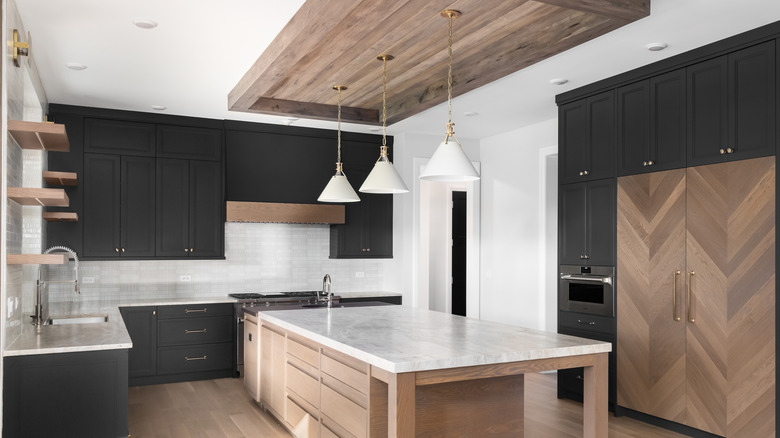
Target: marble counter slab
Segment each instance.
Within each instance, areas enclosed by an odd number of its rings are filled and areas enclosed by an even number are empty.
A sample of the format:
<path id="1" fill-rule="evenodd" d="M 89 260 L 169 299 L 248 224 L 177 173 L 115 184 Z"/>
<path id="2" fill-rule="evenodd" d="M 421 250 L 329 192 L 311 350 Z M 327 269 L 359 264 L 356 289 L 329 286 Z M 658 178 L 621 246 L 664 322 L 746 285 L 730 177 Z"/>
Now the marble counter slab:
<path id="1" fill-rule="evenodd" d="M 259 311 L 258 318 L 392 373 L 398 373 L 570 356 L 608 352 L 612 350 L 610 343 L 541 331 L 403 306 L 380 306 L 376 307 L 350 307 L 326 309 Z"/>
<path id="2" fill-rule="evenodd" d="M 23 324 L 20 336 L 3 351 L 3 356 L 14 356 L 59 353 L 76 352 L 132 348 L 132 343 L 119 310 L 120 307 L 225 303 L 235 303 L 235 299 L 225 296 L 210 297 L 143 299 L 130 299 L 111 301 L 95 301 L 64 303 L 51 303 L 49 307 L 49 317 L 59 317 L 77 315 L 108 315 L 108 321 L 104 323 L 97 323 L 62 325 L 47 325 L 40 327 L 40 331 L 28 321 Z"/>

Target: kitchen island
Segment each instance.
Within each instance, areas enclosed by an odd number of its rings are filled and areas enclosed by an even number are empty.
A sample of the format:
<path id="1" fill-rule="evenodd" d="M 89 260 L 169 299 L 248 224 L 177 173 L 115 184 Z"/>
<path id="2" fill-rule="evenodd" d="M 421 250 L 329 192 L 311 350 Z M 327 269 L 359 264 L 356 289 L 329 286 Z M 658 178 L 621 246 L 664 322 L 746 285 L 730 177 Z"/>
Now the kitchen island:
<path id="1" fill-rule="evenodd" d="M 607 437 L 607 354 L 612 349 L 609 343 L 573 337 L 401 306 L 376 307 L 315 309 L 306 312 L 278 310 L 266 312 L 261 308 L 254 311 L 260 329 L 258 354 L 261 373 L 276 372 L 273 379 L 261 381 L 260 402 L 292 429 L 307 428 L 309 436 L 343 436 L 341 430 L 355 436 L 413 437 L 420 436 L 523 436 L 523 374 L 584 366 L 584 437 Z M 272 382 L 287 381 L 281 389 Z"/>

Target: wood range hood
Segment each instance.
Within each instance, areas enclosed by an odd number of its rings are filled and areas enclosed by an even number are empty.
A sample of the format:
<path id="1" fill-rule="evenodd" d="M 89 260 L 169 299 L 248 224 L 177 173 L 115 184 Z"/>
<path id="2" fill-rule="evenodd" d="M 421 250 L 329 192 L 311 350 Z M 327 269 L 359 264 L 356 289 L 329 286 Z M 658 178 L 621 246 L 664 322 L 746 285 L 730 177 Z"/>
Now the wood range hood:
<path id="1" fill-rule="evenodd" d="M 346 122 L 380 125 L 382 104 L 382 69 L 376 55 L 387 54 L 396 57 L 388 66 L 387 103 L 387 124 L 391 125 L 447 100 L 447 20 L 439 14 L 445 9 L 454 9 L 463 13 L 453 24 L 453 83 L 455 96 L 463 94 L 635 21 L 650 15 L 650 0 L 399 0 L 395 1 L 365 0 L 353 1 L 307 0 L 274 40 L 228 94 L 228 110 L 335 121 L 337 97 L 331 87 L 344 84 L 349 90 L 343 95 L 342 120 Z"/>
<path id="2" fill-rule="evenodd" d="M 226 222 L 275 223 L 318 224 L 345 224 L 345 206 L 338 204 L 305 204 L 285 203 L 227 201 L 226 212 Z"/>

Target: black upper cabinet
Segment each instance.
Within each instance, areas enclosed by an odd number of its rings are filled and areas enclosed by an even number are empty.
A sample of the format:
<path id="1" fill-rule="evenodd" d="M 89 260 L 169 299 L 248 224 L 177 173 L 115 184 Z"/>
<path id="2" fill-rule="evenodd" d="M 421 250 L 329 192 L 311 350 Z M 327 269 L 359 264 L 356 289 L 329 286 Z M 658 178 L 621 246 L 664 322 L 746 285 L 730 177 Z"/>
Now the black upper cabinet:
<path id="1" fill-rule="evenodd" d="M 619 176 L 684 167 L 686 155 L 685 69 L 680 69 L 649 79 L 618 88 L 617 95 L 618 140 L 617 144 L 618 164 L 617 172 Z"/>
<path id="2" fill-rule="evenodd" d="M 85 117 L 84 122 L 84 152 L 104 153 L 113 154 L 147 156 L 155 157 L 155 124 L 148 123 L 94 118 Z"/>
<path id="3" fill-rule="evenodd" d="M 775 41 L 769 41 L 693 65 L 687 69 L 688 103 L 688 165 L 692 166 L 771 155 L 775 153 L 775 126 L 776 118 L 775 99 L 776 81 Z"/>
<path id="4" fill-rule="evenodd" d="M 84 226 L 87 231 L 84 235 L 84 257 L 143 257 L 154 256 L 155 224 L 154 192 L 155 188 L 155 158 L 86 153 L 84 157 L 84 203 L 83 216 Z"/>
<path id="5" fill-rule="evenodd" d="M 243 130 L 226 130 L 226 199 L 230 201 L 247 201 L 301 203 L 317 203 L 317 198 L 335 172 L 336 160 L 336 138 L 291 135 Z M 348 172 L 353 163 L 345 156 L 345 168 Z"/>
<path id="6" fill-rule="evenodd" d="M 360 198 L 361 202 L 345 203 L 345 224 L 331 225 L 330 252 L 330 258 L 392 258 L 393 254 L 392 242 L 393 236 L 393 195 L 383 194 L 369 194 L 357 192 L 366 179 L 379 155 L 379 148 L 357 143 L 344 142 L 342 146 L 345 172 L 350 182 Z M 360 164 L 347 166 L 351 162 Z"/>
<path id="7" fill-rule="evenodd" d="M 615 116 L 614 89 L 606 92 L 561 106 L 559 110 L 559 135 L 562 150 L 559 174 L 559 182 L 564 183 L 569 183 L 615 177 Z"/>
<path id="8" fill-rule="evenodd" d="M 561 264 L 576 265 L 614 265 L 615 261 L 614 253 L 616 226 L 616 183 L 614 178 L 606 179 L 560 186 L 559 223 L 559 252 Z"/>
<path id="9" fill-rule="evenodd" d="M 222 130 L 218 129 L 168 125 L 157 125 L 157 157 L 170 158 L 197 159 L 201 160 L 222 161 Z"/>
<path id="10" fill-rule="evenodd" d="M 215 205 L 222 205 L 222 181 L 221 164 L 216 162 L 159 158 L 157 162 L 157 232 L 156 255 L 164 257 L 218 257 L 223 255 L 224 237 L 223 225 L 224 221 L 222 208 L 214 208 Z"/>

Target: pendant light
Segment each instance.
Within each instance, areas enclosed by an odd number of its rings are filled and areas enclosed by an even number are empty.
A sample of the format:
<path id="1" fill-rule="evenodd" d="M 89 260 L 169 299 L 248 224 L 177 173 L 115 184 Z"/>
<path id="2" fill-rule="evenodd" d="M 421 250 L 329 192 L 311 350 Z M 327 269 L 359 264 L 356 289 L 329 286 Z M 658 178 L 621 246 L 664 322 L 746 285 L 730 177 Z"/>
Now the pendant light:
<path id="1" fill-rule="evenodd" d="M 372 170 L 358 191 L 365 193 L 380 194 L 406 193 L 409 191 L 407 187 L 390 160 L 388 154 L 388 147 L 386 143 L 386 91 L 387 61 L 394 59 L 393 55 L 381 54 L 376 57 L 383 62 L 382 115 L 382 145 L 380 148 L 380 155 Z"/>
<path id="2" fill-rule="evenodd" d="M 338 146 L 336 169 L 336 173 L 330 180 L 321 194 L 318 199 L 319 202 L 358 202 L 360 199 L 348 181 L 346 175 L 344 174 L 341 159 L 341 131 L 340 127 L 341 121 L 341 91 L 347 89 L 347 86 L 338 85 L 333 87 L 338 93 L 338 118 L 337 126 L 338 132 L 337 136 Z"/>
<path id="3" fill-rule="evenodd" d="M 462 14 L 457 10 L 443 10 L 440 15 L 449 19 L 449 30 L 448 51 L 449 59 L 448 82 L 448 105 L 449 117 L 445 139 L 438 147 L 430 159 L 426 167 L 420 176 L 421 180 L 444 182 L 461 182 L 478 180 L 480 176 L 466 155 L 454 134 L 452 118 L 452 21 Z"/>

